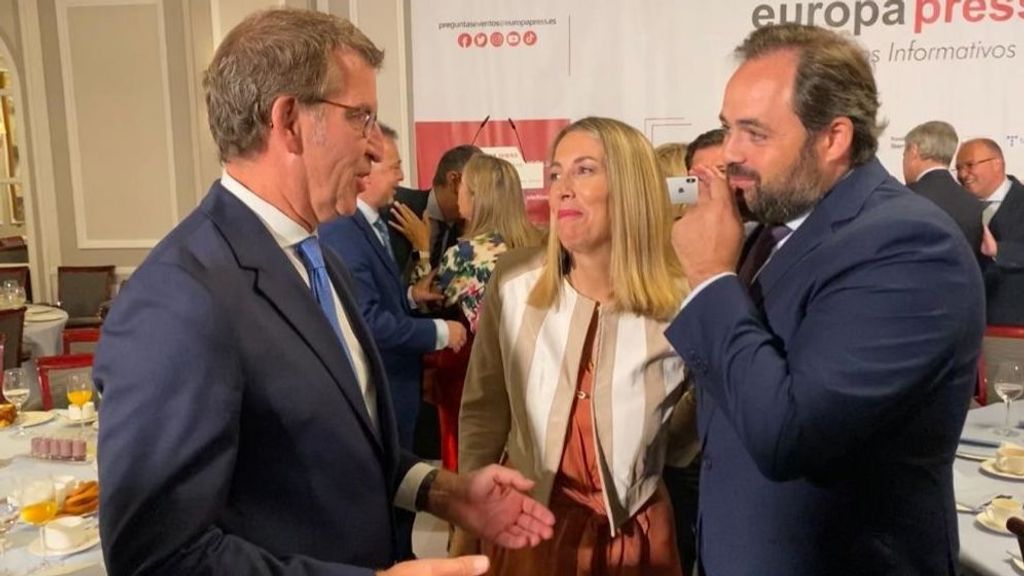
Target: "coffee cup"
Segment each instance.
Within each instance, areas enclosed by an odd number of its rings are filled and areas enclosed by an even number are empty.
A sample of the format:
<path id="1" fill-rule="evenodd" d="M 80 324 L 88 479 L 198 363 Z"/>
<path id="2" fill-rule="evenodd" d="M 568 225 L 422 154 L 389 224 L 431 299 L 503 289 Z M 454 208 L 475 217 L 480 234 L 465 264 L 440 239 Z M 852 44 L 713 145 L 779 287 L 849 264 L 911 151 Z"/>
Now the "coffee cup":
<path id="1" fill-rule="evenodd" d="M 996 461 L 995 466 L 1001 471 L 1017 475 L 1024 475 L 1024 447 L 1015 444 L 1007 443 L 1003 443 L 996 452 Z"/>
<path id="2" fill-rule="evenodd" d="M 1022 511 L 1022 502 L 1011 498 L 994 498 L 986 508 L 986 513 L 992 521 L 1001 528 L 1005 529 L 1006 522 L 1012 517 L 1021 515 Z"/>
<path id="3" fill-rule="evenodd" d="M 82 544 L 88 538 L 87 530 L 88 522 L 79 516 L 65 516 L 52 521 L 45 525 L 44 536 L 47 548 L 53 550 L 64 550 L 74 548 Z"/>

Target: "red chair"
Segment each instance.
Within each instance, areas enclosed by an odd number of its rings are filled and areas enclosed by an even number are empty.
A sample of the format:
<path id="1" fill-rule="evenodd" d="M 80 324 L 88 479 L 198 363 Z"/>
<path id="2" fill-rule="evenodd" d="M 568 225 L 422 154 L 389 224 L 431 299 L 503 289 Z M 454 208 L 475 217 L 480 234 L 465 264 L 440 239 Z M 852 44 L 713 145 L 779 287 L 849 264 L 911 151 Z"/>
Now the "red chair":
<path id="1" fill-rule="evenodd" d="M 98 328 L 68 328 L 63 331 L 62 337 L 63 343 L 63 354 L 66 355 L 76 354 L 93 353 L 100 336 L 101 330 Z"/>
<path id="2" fill-rule="evenodd" d="M 986 328 L 983 344 L 982 354 L 979 358 L 978 369 L 978 389 L 975 397 L 979 404 L 985 405 L 989 396 L 994 396 L 994 391 L 988 381 L 987 374 L 1002 361 L 1013 360 L 1024 363 L 1024 326 L 1009 326 L 991 325 Z M 988 393 L 991 389 L 993 394 Z"/>
<path id="3" fill-rule="evenodd" d="M 61 408 L 66 408 L 68 404 L 67 395 L 67 385 L 72 375 L 84 373 L 91 377 L 93 354 L 72 354 L 37 358 L 36 363 L 38 371 L 43 410 L 50 410 L 56 407 Z"/>

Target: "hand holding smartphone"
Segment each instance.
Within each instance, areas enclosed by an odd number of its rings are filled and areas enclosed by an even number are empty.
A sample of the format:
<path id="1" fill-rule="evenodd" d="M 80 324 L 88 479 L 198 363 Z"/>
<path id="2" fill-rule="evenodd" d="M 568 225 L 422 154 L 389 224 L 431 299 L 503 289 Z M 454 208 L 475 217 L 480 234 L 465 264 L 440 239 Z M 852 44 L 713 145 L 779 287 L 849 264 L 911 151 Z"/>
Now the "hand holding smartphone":
<path id="1" fill-rule="evenodd" d="M 696 176 L 684 176 L 680 177 L 671 177 L 666 179 L 670 203 L 674 205 L 682 204 L 689 205 L 696 204 L 698 200 L 698 191 L 699 181 Z"/>

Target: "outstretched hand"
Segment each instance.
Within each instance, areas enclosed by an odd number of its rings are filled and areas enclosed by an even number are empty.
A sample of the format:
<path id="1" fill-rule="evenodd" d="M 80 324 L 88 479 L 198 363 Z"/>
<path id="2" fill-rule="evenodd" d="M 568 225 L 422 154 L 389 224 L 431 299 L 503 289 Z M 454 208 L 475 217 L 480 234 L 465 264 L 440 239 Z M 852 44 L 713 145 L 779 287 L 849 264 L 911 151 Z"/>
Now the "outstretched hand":
<path id="1" fill-rule="evenodd" d="M 485 539 L 505 548 L 515 549 L 533 546 L 552 537 L 555 518 L 549 509 L 526 494 L 535 484 L 516 471 L 499 465 L 492 465 L 462 476 L 442 472 L 432 487 L 429 507 L 430 511 Z"/>

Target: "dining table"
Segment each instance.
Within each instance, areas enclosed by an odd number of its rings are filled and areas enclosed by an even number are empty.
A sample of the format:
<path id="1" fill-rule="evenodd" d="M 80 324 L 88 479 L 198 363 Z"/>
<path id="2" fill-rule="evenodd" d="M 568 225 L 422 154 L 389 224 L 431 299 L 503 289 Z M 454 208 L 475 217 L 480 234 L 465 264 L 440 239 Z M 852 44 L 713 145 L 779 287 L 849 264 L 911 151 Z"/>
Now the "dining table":
<path id="1" fill-rule="evenodd" d="M 1024 501 L 1024 475 L 1016 475 L 999 469 L 994 463 L 997 447 L 1006 442 L 1024 445 L 1024 429 L 1020 428 L 1021 416 L 1018 404 L 1012 404 L 1009 419 L 1006 405 L 998 402 L 968 411 L 953 469 L 960 547 L 959 565 L 966 576 L 1024 576 L 1024 564 L 1021 560 L 1021 548 L 1013 535 L 993 523 L 983 509 L 985 504 L 995 497 L 1004 496 Z M 1015 435 L 1005 436 L 1006 429 Z M 1008 419 L 1011 426 L 1004 425 Z"/>
<path id="2" fill-rule="evenodd" d="M 67 312 L 59 308 L 37 304 L 28 304 L 26 308 L 23 335 L 23 345 L 31 354 L 33 358 L 44 356 L 52 356 L 61 354 L 63 349 L 62 334 L 69 317 Z"/>
<path id="3" fill-rule="evenodd" d="M 48 412 L 25 412 L 28 422 L 34 425 L 25 428 L 26 436 L 16 436 L 14 427 L 0 429 L 0 487 L 14 483 L 29 475 L 49 475 L 57 481 L 85 481 L 97 479 L 97 469 L 95 461 L 96 431 L 92 424 L 86 425 L 83 430 L 79 423 L 69 420 L 64 410 L 53 410 Z M 44 560 L 29 550 L 38 551 L 38 528 L 19 521 L 6 535 L 6 551 L 0 564 L 0 575 L 6 568 L 11 574 L 20 575 L 37 569 Z M 73 553 L 52 550 L 48 560 L 54 565 L 40 575 L 102 576 L 106 573 L 98 538 L 89 538 L 77 548 L 88 547 Z M 87 460 L 81 462 L 38 459 L 31 456 L 31 438 L 40 437 L 77 438 L 84 437 L 89 447 Z M 87 522 L 96 522 L 95 517 L 86 517 Z"/>

